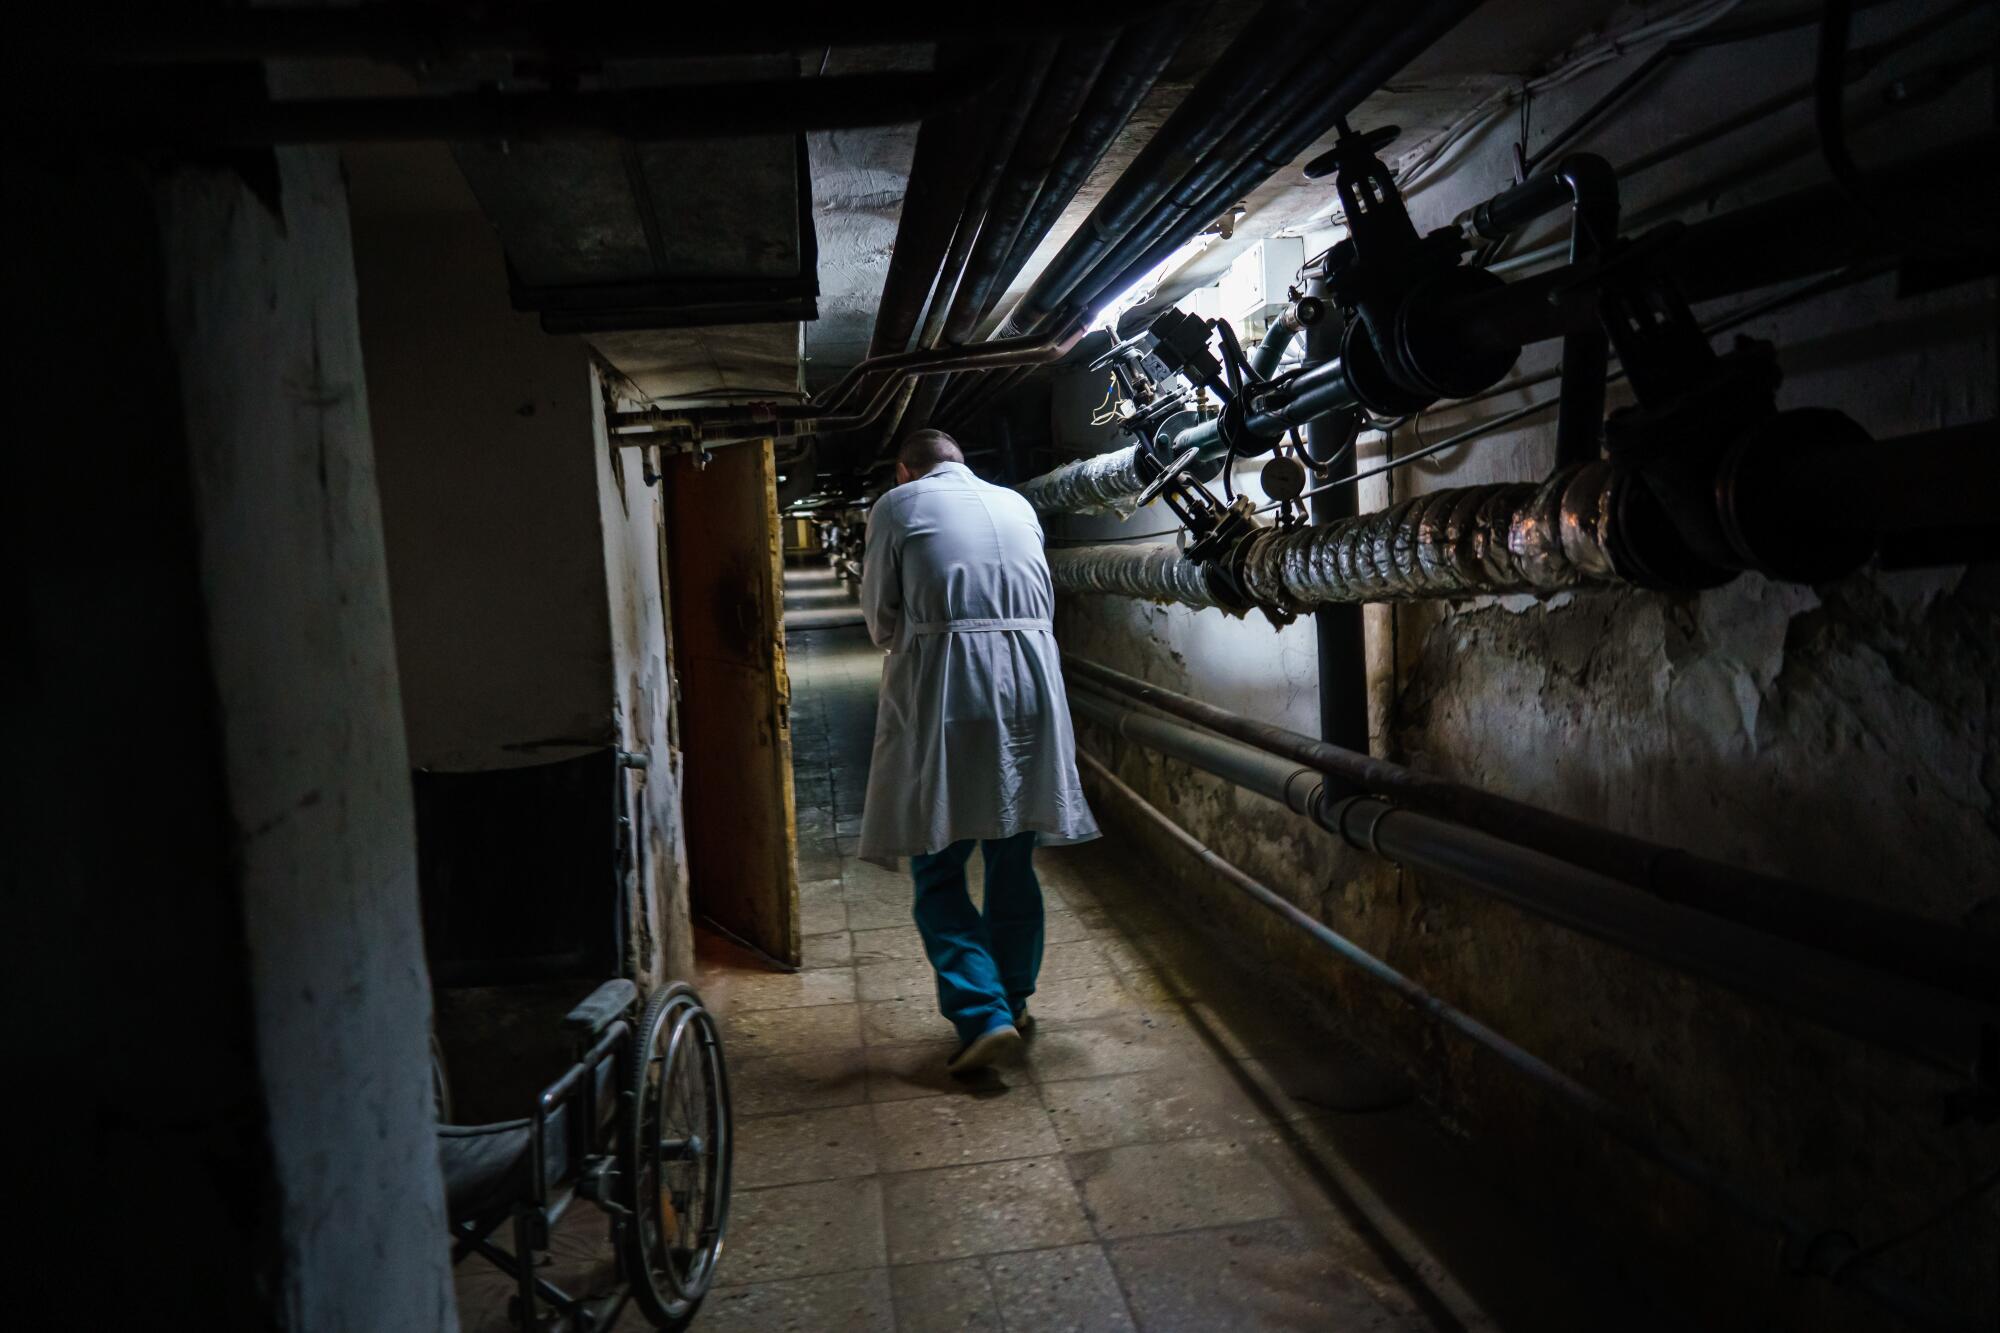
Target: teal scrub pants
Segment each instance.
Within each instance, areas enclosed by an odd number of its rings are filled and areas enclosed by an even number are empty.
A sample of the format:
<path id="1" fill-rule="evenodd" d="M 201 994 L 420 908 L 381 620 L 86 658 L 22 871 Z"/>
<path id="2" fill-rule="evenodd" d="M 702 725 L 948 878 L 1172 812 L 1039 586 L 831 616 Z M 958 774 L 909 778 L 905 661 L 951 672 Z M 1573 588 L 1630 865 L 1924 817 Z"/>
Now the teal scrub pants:
<path id="1" fill-rule="evenodd" d="M 1034 991 L 1043 952 L 1044 932 L 1042 893 L 1031 861 L 1037 835 L 1031 831 L 1003 839 L 981 841 L 985 871 L 985 911 L 973 908 L 964 874 L 975 840 L 960 840 L 935 853 L 910 858 L 915 885 L 914 917 L 935 975 L 941 1013 L 953 1024 L 962 1043 L 971 1042 L 993 1028 L 1016 1021 Z"/>

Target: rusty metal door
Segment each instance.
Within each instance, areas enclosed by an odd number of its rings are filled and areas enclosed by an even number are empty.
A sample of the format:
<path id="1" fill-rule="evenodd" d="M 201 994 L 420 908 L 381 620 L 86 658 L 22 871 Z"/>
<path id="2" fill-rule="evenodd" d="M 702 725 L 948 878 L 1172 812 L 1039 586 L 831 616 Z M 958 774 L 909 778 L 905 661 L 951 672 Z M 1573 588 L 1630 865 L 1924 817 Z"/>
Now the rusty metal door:
<path id="1" fill-rule="evenodd" d="M 797 965 L 800 946 L 788 682 L 782 624 L 782 543 L 777 511 L 774 446 L 766 442 L 721 448 L 704 469 L 683 454 L 670 460 L 663 483 L 674 644 L 681 684 L 680 719 L 685 770 L 684 795 L 692 912 L 781 962 Z"/>

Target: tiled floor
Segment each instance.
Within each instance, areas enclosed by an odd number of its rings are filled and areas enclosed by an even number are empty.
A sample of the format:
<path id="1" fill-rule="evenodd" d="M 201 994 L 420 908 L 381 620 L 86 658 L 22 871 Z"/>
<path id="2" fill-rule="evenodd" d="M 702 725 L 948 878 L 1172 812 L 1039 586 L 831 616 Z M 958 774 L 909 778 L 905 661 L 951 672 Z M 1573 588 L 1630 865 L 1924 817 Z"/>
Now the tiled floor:
<path id="1" fill-rule="evenodd" d="M 1295 1330 L 1647 1330 L 1686 1326 L 1634 1299 L 1587 1237 L 1550 1229 L 1480 1184 L 1473 1153 L 1439 1131 L 1405 1087 L 1327 1034 L 1303 1027 L 1281 989 L 1222 960 L 1201 933 L 1153 895 L 1143 853 L 1114 839 L 1038 853 L 1051 941 L 1033 1009 L 1041 1025 L 1024 1065 L 959 1082 L 942 1069 L 953 1047 L 911 919 L 908 880 L 854 859 L 881 661 L 858 626 L 805 630 L 789 625 L 806 966 L 780 974 L 713 936 L 701 939 L 698 985 L 723 1022 L 737 1118 L 736 1192 L 720 1277 L 695 1324 L 700 1333 L 857 1333 Z M 467 1263 L 458 1286 L 465 1329 L 505 1329 L 505 1279 Z M 561 1278 L 604 1258 L 598 1218 L 580 1208 L 565 1220 L 549 1275 Z M 842 617 L 826 576 L 794 572 L 790 591 L 821 623 Z M 629 1310 L 619 1333 L 645 1327 Z"/>
<path id="2" fill-rule="evenodd" d="M 1627 1300 L 1591 1287 L 1573 1242 L 1562 1248 L 1479 1186 L 1400 1083 L 1325 1036 L 1300 1029 L 1282 995 L 1218 959 L 1196 931 L 1149 896 L 1145 864 L 1113 840 L 1037 853 L 1049 917 L 1047 962 L 1032 1008 L 1041 1024 L 1025 1065 L 960 1082 L 942 1071 L 953 1047 L 911 919 L 908 880 L 854 859 L 881 659 L 860 629 L 800 629 L 789 636 L 807 967 L 780 975 L 716 938 L 702 940 L 699 985 L 722 1019 L 738 1113 L 737 1190 L 722 1278 L 698 1321 L 703 1330 L 1007 1330 L 1353 1330 L 1649 1327 Z"/>

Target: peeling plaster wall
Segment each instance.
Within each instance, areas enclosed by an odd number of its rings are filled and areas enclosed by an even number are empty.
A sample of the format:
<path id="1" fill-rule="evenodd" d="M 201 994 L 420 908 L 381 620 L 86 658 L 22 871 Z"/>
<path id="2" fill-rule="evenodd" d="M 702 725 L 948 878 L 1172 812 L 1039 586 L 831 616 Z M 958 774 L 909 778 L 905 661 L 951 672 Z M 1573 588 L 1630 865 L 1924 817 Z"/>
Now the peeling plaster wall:
<path id="1" fill-rule="evenodd" d="M 1815 589 L 1747 577 L 1693 597 L 1616 592 L 1367 610 L 1375 753 L 1637 834 L 1813 882 L 2000 938 L 2000 573 L 1991 567 L 1857 576 Z M 1753 1194 L 1870 1242 L 1922 1219 L 1993 1165 L 1992 1131 L 1939 1123 L 1947 1079 L 1446 884 L 1354 854 L 1282 810 L 1085 728 L 1081 742 L 1213 847 L 1393 964 L 1741 1179 Z M 1449 1122 L 1477 1140 L 1511 1189 L 1614 1230 L 1716 1328 L 1882 1329 L 1891 1322 L 1857 1300 L 1782 1271 L 1770 1240 L 1591 1132 L 1490 1058 L 1436 1032 L 1181 858 L 1162 859 L 1182 905 L 1211 918 L 1226 945 L 1266 958 L 1357 1039 L 1409 1068 Z M 1880 437 L 1994 416 L 1999 349 L 1992 282 L 1906 298 L 1885 278 L 1766 317 L 1743 331 L 1776 340 L 1787 376 L 1780 403 L 1844 408 Z M 1067 599 L 1058 622 L 1065 648 L 1272 722 L 1315 731 L 1311 632 L 1111 598 Z M 1681 60 L 1588 145 L 1617 162 L 1808 77 L 1810 31 Z M 1631 182 L 1627 213 L 1642 216 L 1679 197 L 1695 217 L 1817 179 L 1802 110 Z M 1991 1196 L 1891 1254 L 1891 1266 L 1987 1325 L 2000 1318 L 2000 1203 Z M 1553 458 L 1552 429 L 1537 423 L 1363 485 L 1362 509 L 1437 487 L 1540 476 Z M 1863 160 L 1890 158 L 1991 124 L 1991 85 L 1977 78 L 1943 103 L 1856 137 Z M 1511 181 L 1511 117 L 1410 202 L 1423 231 Z M 1529 147 L 1631 68 L 1615 64 L 1533 105 Z M 1078 425 L 1103 392 L 1101 383 L 1057 390 L 1056 443 L 1082 453 L 1117 443 Z M 1477 420 L 1473 412 L 1435 412 L 1392 444 L 1398 452 Z M 1937 8 L 1927 4 L 1864 11 L 1857 43 Z M 1118 533 L 1112 519 L 1050 524 L 1056 540 Z M 1169 516 L 1149 509 L 1124 522 L 1125 533 L 1169 527 Z M 1389 457 L 1391 443 L 1369 436 L 1362 466 Z M 1754 178 L 1703 186 L 1768 158 Z M 1513 394 L 1474 410 L 1493 414 L 1529 400 Z M 1551 363 L 1552 347 L 1523 356 L 1524 372 Z M 1855 91 L 1861 108 L 1887 73 Z M 1335 236 L 1308 234 L 1308 254 Z"/>
<path id="2" fill-rule="evenodd" d="M 639 450 L 612 448 L 599 416 L 592 427 L 605 562 L 608 578 L 618 745 L 648 757 L 645 769 L 627 769 L 624 780 L 636 857 L 626 868 L 632 907 L 631 962 L 643 985 L 691 975 L 693 967 L 686 843 L 681 799 L 684 771 L 678 724 L 679 693 L 666 612 L 659 489 L 646 484 Z"/>

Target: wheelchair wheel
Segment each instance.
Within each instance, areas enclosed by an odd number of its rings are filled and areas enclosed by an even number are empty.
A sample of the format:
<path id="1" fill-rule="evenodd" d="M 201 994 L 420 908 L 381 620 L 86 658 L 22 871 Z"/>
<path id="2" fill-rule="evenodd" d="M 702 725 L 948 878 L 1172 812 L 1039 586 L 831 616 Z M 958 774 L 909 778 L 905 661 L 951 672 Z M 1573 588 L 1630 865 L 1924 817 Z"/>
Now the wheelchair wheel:
<path id="1" fill-rule="evenodd" d="M 721 1042 L 714 1020 L 687 985 L 679 982 L 653 996 L 636 1031 L 623 1146 L 622 1178 L 632 1219 L 622 1230 L 625 1265 L 634 1301 L 655 1327 L 677 1331 L 690 1324 L 712 1281 L 724 1242 L 731 1180 L 731 1108 Z"/>

